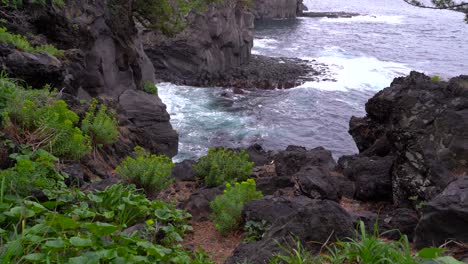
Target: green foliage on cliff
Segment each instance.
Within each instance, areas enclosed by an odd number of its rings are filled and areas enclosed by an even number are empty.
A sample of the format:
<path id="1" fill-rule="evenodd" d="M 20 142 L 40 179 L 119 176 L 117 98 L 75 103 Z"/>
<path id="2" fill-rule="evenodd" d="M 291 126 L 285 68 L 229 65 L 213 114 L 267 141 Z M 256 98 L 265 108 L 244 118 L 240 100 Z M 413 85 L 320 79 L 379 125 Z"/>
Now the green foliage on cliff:
<path id="1" fill-rule="evenodd" d="M 148 28 L 160 30 L 167 35 L 172 35 L 184 29 L 187 25 L 187 15 L 192 11 L 196 12 L 204 9 L 208 4 L 213 3 L 220 2 L 223 0 L 177 0 L 173 1 L 169 0 L 135 0 L 132 8 L 136 19 L 146 27 Z"/>
<path id="2" fill-rule="evenodd" d="M 33 150 L 44 149 L 56 156 L 74 159 L 79 159 L 90 151 L 91 148 L 89 138 L 76 126 L 79 120 L 79 116 L 69 109 L 65 101 L 57 99 L 56 92 L 51 92 L 46 88 L 37 90 L 24 88 L 4 76 L 0 76 L 0 114 L 2 122 L 2 129 L 19 143 L 31 148 Z"/>
<path id="3" fill-rule="evenodd" d="M 44 52 L 56 57 L 61 57 L 64 53 L 63 51 L 56 48 L 52 45 L 44 45 L 33 47 L 25 37 L 20 35 L 14 34 L 9 33 L 6 28 L 0 26 L 0 42 L 2 42 L 13 45 L 18 49 L 22 51 L 33 53 L 37 53 Z"/>
<path id="4" fill-rule="evenodd" d="M 223 235 L 225 235 L 239 227 L 241 220 L 241 214 L 245 204 L 250 201 L 258 199 L 262 197 L 262 193 L 260 191 L 256 191 L 256 184 L 253 179 L 249 179 L 240 183 L 236 183 L 233 185 L 227 184 L 223 194 L 216 197 L 215 200 L 210 203 L 213 213 L 212 214 L 213 220 L 218 231 Z"/>
<path id="5" fill-rule="evenodd" d="M 93 99 L 90 104 L 89 108 L 82 122 L 81 128 L 83 132 L 90 136 L 91 139 L 96 146 L 111 144 L 116 142 L 118 138 L 119 134 L 117 127 L 118 125 L 118 121 L 114 116 L 113 112 L 108 111 L 106 104 L 101 104 L 98 110 L 98 101 L 95 99 Z"/>
<path id="6" fill-rule="evenodd" d="M 116 168 L 116 172 L 128 182 L 135 184 L 137 187 L 142 188 L 149 194 L 157 193 L 167 187 L 172 181 L 170 177 L 174 165 L 171 160 L 171 159 L 163 155 L 158 156 L 147 152 L 142 147 L 135 147 L 135 157 L 128 157 Z"/>

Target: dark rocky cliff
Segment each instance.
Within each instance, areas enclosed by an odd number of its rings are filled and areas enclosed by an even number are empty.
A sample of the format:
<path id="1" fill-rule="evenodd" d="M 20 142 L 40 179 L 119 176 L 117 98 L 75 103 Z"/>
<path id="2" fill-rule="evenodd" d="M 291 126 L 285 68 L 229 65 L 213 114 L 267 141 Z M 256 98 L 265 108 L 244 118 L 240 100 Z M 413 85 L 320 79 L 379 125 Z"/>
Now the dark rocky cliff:
<path id="1" fill-rule="evenodd" d="M 278 19 L 295 18 L 302 15 L 304 9 L 303 0 L 253 0 L 254 7 L 252 9 L 256 19 Z"/>
<path id="2" fill-rule="evenodd" d="M 133 145 L 140 145 L 156 153 L 162 153 L 172 156 L 177 153 L 178 135 L 172 128 L 165 106 L 157 95 L 151 95 L 141 91 L 144 81 L 154 81 L 154 67 L 144 52 L 138 32 L 134 24 L 130 7 L 131 1 L 125 0 L 93 1 L 74 0 L 60 8 L 35 6 L 37 5 L 26 6 L 22 11 L 15 11 L 10 17 L 6 17 L 8 30 L 24 35 L 34 35 L 37 42 L 51 43 L 65 51 L 65 57 L 59 61 L 48 55 L 24 53 L 4 46 L 0 51 L 0 60 L 3 69 L 13 77 L 23 79 L 37 85 L 51 82 L 65 92 L 83 98 L 99 96 L 113 102 L 114 106 L 125 119 L 125 131 L 129 131 L 128 136 Z"/>
<path id="3" fill-rule="evenodd" d="M 217 76 L 229 69 L 248 63 L 253 45 L 253 38 L 254 16 L 245 10 L 242 2 L 235 0 L 229 0 L 222 3 L 210 5 L 204 12 L 191 15 L 190 24 L 185 30 L 173 37 L 169 37 L 157 32 L 152 31 L 144 33 L 144 44 L 145 50 L 155 66 L 158 77 L 169 75 L 174 79 L 209 79 Z"/>

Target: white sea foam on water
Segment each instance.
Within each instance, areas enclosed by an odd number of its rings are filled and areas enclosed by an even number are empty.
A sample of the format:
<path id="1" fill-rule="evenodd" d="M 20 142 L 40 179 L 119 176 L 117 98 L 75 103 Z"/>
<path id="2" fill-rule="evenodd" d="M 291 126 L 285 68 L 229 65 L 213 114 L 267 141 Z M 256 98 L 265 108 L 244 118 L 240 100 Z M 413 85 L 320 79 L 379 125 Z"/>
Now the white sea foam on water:
<path id="1" fill-rule="evenodd" d="M 280 42 L 274 39 L 262 38 L 264 39 L 254 39 L 254 48 L 268 49 L 272 49 L 275 48 L 275 44 L 279 43 Z"/>
<path id="2" fill-rule="evenodd" d="M 390 85 L 391 81 L 396 77 L 405 75 L 410 72 L 410 68 L 403 64 L 394 62 L 381 61 L 376 58 L 363 56 L 357 57 L 346 55 L 345 50 L 335 47 L 330 47 L 325 49 L 319 57 L 314 59 L 318 62 L 323 63 L 329 66 L 331 74 L 330 78 L 336 81 L 306 82 L 299 88 L 310 87 L 331 91 L 346 91 L 350 89 L 361 90 L 373 90 L 377 91 Z M 311 58 L 302 58 L 305 59 L 313 59 Z"/>
<path id="3" fill-rule="evenodd" d="M 349 18 L 322 18 L 322 21 L 334 23 L 376 23 L 397 24 L 403 24 L 403 22 L 404 16 L 398 15 L 359 15 L 361 16 L 356 16 Z"/>

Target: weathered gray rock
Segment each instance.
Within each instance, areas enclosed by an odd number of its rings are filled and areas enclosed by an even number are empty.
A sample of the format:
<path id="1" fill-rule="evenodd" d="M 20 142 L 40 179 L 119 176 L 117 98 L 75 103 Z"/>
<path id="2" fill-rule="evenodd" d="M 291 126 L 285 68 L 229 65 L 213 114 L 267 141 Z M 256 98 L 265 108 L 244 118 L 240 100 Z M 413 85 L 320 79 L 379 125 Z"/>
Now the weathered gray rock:
<path id="1" fill-rule="evenodd" d="M 173 37 L 167 37 L 157 32 L 146 32 L 144 39 L 145 50 L 155 66 L 158 78 L 166 78 L 171 75 L 171 79 L 188 80 L 208 78 L 215 76 L 231 68 L 246 64 L 249 60 L 253 43 L 254 15 L 244 9 L 241 1 L 233 0 L 229 0 L 210 5 L 203 13 L 191 15 L 189 26 L 180 33 Z"/>
<path id="2" fill-rule="evenodd" d="M 169 122 L 170 118 L 166 110 L 166 106 L 161 101 L 158 96 L 135 90 L 127 90 L 119 96 L 119 103 L 123 112 L 130 122 L 127 126 L 130 131 L 137 136 L 135 139 L 137 144 L 144 147 L 152 152 L 157 153 L 165 154 L 169 156 L 173 156 L 177 154 L 178 142 L 178 136 Z"/>
<path id="3" fill-rule="evenodd" d="M 395 204 L 410 204 L 414 198 L 425 201 L 430 200 L 443 190 L 449 183 L 468 170 L 468 76 L 453 77 L 449 82 L 439 81 L 432 81 L 429 77 L 417 72 L 412 72 L 408 77 L 396 78 L 389 87 L 376 94 L 366 105 L 367 116 L 363 118 L 352 118 L 350 124 L 350 133 L 354 137 L 358 147 L 363 155 L 368 156 L 388 154 L 395 157 L 392 169 L 393 200 Z"/>
<path id="4" fill-rule="evenodd" d="M 303 147 L 295 146 L 288 146 L 286 150 L 278 152 L 274 157 L 274 162 L 276 166 L 276 169 L 278 176 L 291 176 L 298 172 L 302 167 L 307 166 L 316 166 L 321 167 L 327 169 L 333 169 L 336 164 L 330 152 L 322 147 L 319 147 L 309 150 Z"/>
<path id="5" fill-rule="evenodd" d="M 423 215 L 416 229 L 415 243 L 418 248 L 433 246 L 439 246 L 447 241 L 452 240 L 463 242 L 468 242 L 468 177 L 464 176 L 449 184 L 446 189 L 423 207 Z"/>
<path id="6" fill-rule="evenodd" d="M 205 221 L 210 219 L 211 209 L 210 202 L 214 200 L 216 196 L 222 194 L 223 190 L 223 187 L 217 187 L 213 188 L 203 188 L 198 190 L 191 195 L 189 199 L 183 202 L 180 206 L 180 208 L 185 210 L 191 214 L 193 221 Z"/>
<path id="7" fill-rule="evenodd" d="M 177 180 L 178 181 L 195 181 L 196 179 L 196 174 L 195 169 L 192 167 L 195 163 L 195 161 L 189 160 L 185 160 L 183 161 L 175 164 L 174 168 L 173 166 L 171 177 Z"/>
<path id="8" fill-rule="evenodd" d="M 54 86 L 62 83 L 65 73 L 61 62 L 56 58 L 46 53 L 32 53 L 22 52 L 15 49 L 14 46 L 0 42 L 0 70 L 5 71 L 10 77 L 20 79 L 26 81 L 31 87 L 40 88 L 47 84 Z"/>
<path id="9" fill-rule="evenodd" d="M 278 19 L 295 18 L 302 15 L 304 8 L 302 0 L 253 0 L 253 7 L 252 9 L 256 19 Z"/>
<path id="10" fill-rule="evenodd" d="M 333 181 L 328 170 L 323 168 L 312 166 L 306 166 L 296 173 L 293 177 L 297 183 L 300 192 L 304 195 L 310 198 L 315 199 L 323 199 L 332 200 L 337 202 L 341 198 L 341 194 L 339 190 L 339 186 L 336 186 L 336 182 Z"/>
<path id="11" fill-rule="evenodd" d="M 339 162 L 340 166 L 343 170 L 344 175 L 355 182 L 356 189 L 355 196 L 356 199 L 366 201 L 392 201 L 392 168 L 394 160 L 393 156 L 382 157 L 350 156 L 340 158 Z"/>

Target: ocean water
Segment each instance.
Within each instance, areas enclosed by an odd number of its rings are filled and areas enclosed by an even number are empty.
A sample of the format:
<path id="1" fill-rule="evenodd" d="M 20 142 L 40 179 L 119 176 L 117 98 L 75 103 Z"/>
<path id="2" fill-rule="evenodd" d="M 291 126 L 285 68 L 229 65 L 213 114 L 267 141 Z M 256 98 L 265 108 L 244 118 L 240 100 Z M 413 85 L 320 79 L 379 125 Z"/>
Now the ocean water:
<path id="1" fill-rule="evenodd" d="M 305 0 L 310 11 L 339 11 L 356 12 L 363 15 L 351 18 L 301 18 L 294 20 L 277 20 L 256 24 L 253 53 L 270 56 L 298 57 L 327 64 L 330 69 L 328 77 L 335 81 L 308 82 L 294 89 L 269 91 L 257 90 L 249 91 L 242 95 L 233 94 L 230 89 L 218 88 L 199 88 L 163 83 L 158 84 L 160 97 L 167 106 L 171 117 L 171 123 L 180 135 L 179 155 L 175 157 L 176 161 L 196 158 L 204 154 L 210 146 L 236 147 L 259 143 L 267 149 L 283 149 L 288 145 L 299 145 L 311 148 L 321 146 L 330 149 L 336 158 L 342 155 L 356 153 L 357 149 L 347 131 L 350 116 L 365 116 L 364 106 L 367 100 L 380 90 L 388 86 L 395 77 L 406 75 L 412 70 L 422 71 L 430 75 L 438 75 L 445 78 L 468 73 L 468 25 L 463 22 L 464 15 L 455 12 L 423 9 L 410 6 L 399 0 L 373 0 L 351 1 L 337 0 L 319 1 Z"/>

